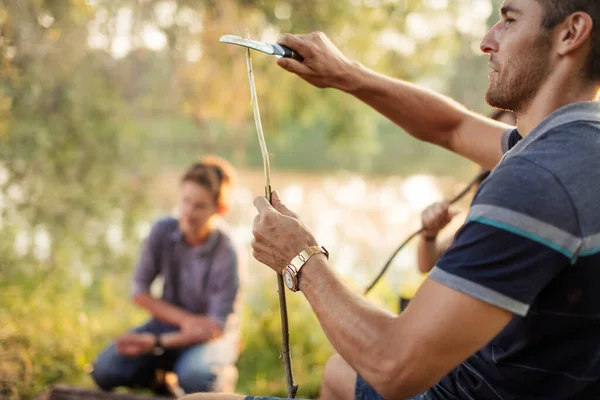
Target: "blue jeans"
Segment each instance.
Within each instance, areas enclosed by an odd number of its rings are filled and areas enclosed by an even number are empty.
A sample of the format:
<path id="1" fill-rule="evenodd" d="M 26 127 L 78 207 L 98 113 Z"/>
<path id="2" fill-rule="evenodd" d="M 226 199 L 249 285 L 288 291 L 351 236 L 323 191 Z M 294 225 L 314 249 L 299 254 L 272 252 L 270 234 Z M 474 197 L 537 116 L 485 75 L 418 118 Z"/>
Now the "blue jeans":
<path id="1" fill-rule="evenodd" d="M 384 400 L 384 398 L 377 393 L 374 389 L 359 376 L 357 376 L 357 380 L 355 390 L 355 400 Z M 420 394 L 405 400 L 427 400 L 426 394 Z"/>
<path id="2" fill-rule="evenodd" d="M 226 334 L 220 338 L 205 343 L 178 349 L 167 349 L 162 356 L 146 355 L 132 358 L 124 356 L 118 353 L 113 342 L 96 359 L 91 376 L 102 390 L 109 390 L 121 386 L 133 388 L 152 388 L 156 370 L 161 369 L 174 372 L 178 378 L 179 384 L 186 393 L 203 392 L 213 391 L 220 374 L 229 366 L 234 365 L 238 356 L 238 344 L 236 338 Z M 155 320 L 151 320 L 145 324 L 132 330 L 137 333 L 148 332 L 156 334 L 175 331 L 176 327 L 171 327 Z"/>
<path id="3" fill-rule="evenodd" d="M 383 400 L 385 399 L 381 396 L 372 388 L 358 375 L 355 388 L 355 400 Z M 276 400 L 277 398 L 273 397 L 269 397 L 247 396 L 244 400 Z M 428 400 L 424 393 L 410 398 L 405 400 Z"/>

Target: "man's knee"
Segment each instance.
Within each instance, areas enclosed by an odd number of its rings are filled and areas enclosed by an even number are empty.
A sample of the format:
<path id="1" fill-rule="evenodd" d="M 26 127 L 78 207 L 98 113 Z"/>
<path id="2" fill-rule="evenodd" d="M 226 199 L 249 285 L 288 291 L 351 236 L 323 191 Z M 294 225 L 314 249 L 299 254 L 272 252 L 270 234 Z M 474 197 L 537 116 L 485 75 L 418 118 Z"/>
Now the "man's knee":
<path id="1" fill-rule="evenodd" d="M 347 365 L 344 359 L 339 355 L 335 353 L 327 362 L 324 370 L 323 381 L 323 385 L 331 386 L 335 387 L 339 386 L 341 382 L 344 378 L 344 371 Z"/>
<path id="2" fill-rule="evenodd" d="M 192 366 L 189 366 L 178 371 L 175 371 L 178 378 L 179 385 L 186 394 L 201 392 L 210 392 L 214 391 L 215 382 L 217 378 L 217 371 L 212 370 L 210 367 L 201 365 L 196 365 Z"/>
<path id="3" fill-rule="evenodd" d="M 128 368 L 124 368 L 121 357 L 116 350 L 114 344 L 110 344 L 103 352 L 99 354 L 93 365 L 93 369 L 90 375 L 98 387 L 103 390 L 108 391 L 119 386 L 127 386 L 131 383 L 132 375 Z"/>
<path id="4" fill-rule="evenodd" d="M 108 391 L 123 384 L 122 380 L 116 372 L 115 366 L 108 362 L 108 357 L 104 354 L 111 349 L 107 349 L 102 353 L 100 354 L 94 363 L 93 368 L 90 375 L 98 387 L 103 390 Z"/>
<path id="5" fill-rule="evenodd" d="M 341 356 L 336 354 L 329 359 L 325 367 L 321 389 L 321 398 L 326 399 L 349 399 L 353 398 L 354 389 L 356 384 L 356 373 Z"/>

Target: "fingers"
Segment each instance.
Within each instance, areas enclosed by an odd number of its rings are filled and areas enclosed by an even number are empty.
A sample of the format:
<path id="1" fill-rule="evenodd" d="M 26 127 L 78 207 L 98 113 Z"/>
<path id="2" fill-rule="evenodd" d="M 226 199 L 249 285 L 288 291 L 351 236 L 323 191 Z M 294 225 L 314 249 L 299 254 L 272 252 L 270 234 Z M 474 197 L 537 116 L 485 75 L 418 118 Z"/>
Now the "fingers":
<path id="1" fill-rule="evenodd" d="M 262 243 L 259 239 L 255 237 L 251 240 L 251 245 L 253 252 L 253 257 L 258 261 L 266 265 L 268 265 L 270 258 L 268 255 L 270 252 L 268 247 Z"/>
<path id="2" fill-rule="evenodd" d="M 302 35 L 298 36 L 289 34 L 285 34 L 279 39 L 278 43 L 288 46 L 302 56 L 306 60 L 314 56 L 314 50 L 310 43 L 310 35 Z M 290 72 L 300 75 L 305 75 L 311 72 L 311 69 L 303 62 L 301 62 L 292 58 L 280 58 L 277 63 L 280 67 Z"/>
<path id="3" fill-rule="evenodd" d="M 437 234 L 437 232 L 446 226 L 457 213 L 456 211 L 450 211 L 449 208 L 450 204 L 446 201 L 443 202 L 435 203 L 428 207 L 423 211 L 421 216 L 422 220 L 422 225 L 429 234 Z"/>
<path id="4" fill-rule="evenodd" d="M 277 212 L 282 214 L 296 219 L 298 218 L 297 214 L 290 210 L 283 204 L 277 191 L 273 191 L 271 198 L 271 205 L 265 197 L 261 196 L 254 199 L 254 205 L 258 212 L 259 212 L 259 216 L 255 217 L 254 224 L 258 223 L 260 220 L 260 215 L 264 215 L 270 212 Z"/>
<path id="5" fill-rule="evenodd" d="M 438 214 L 447 214 L 449 209 L 450 204 L 448 201 L 444 201 L 436 204 L 437 205 L 436 210 Z"/>
<path id="6" fill-rule="evenodd" d="M 284 34 L 278 41 L 278 43 L 289 47 L 297 52 L 305 58 L 310 57 L 314 54 L 313 48 L 311 47 L 310 40 L 312 37 L 312 35 L 300 35 Z"/>
<path id="7" fill-rule="evenodd" d="M 282 58 L 277 61 L 277 63 L 279 66 L 289 72 L 294 73 L 301 76 L 309 74 L 312 70 L 303 62 L 290 58 Z"/>
<path id="8" fill-rule="evenodd" d="M 253 203 L 255 207 L 260 214 L 264 213 L 268 211 L 275 211 L 272 206 L 264 196 L 260 196 L 255 198 Z"/>
<path id="9" fill-rule="evenodd" d="M 429 218 L 434 221 L 445 219 L 448 213 L 449 204 L 446 202 L 438 202 L 440 203 L 435 203 L 428 207 L 425 212 Z"/>
<path id="10" fill-rule="evenodd" d="M 296 219 L 298 218 L 297 214 L 290 210 L 283 204 L 277 191 L 272 192 L 272 206 L 278 211 L 282 214 Z"/>

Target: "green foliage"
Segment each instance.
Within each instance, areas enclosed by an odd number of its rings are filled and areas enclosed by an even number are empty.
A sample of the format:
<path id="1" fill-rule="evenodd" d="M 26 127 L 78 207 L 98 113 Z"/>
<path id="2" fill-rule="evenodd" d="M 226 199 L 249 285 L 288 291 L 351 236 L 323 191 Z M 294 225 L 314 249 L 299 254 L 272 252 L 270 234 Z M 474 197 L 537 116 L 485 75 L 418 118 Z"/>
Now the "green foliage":
<path id="1" fill-rule="evenodd" d="M 282 361 L 279 356 L 281 348 L 281 335 L 278 299 L 274 278 L 272 282 L 266 282 L 261 289 L 256 288 L 247 297 L 244 315 L 243 340 L 243 352 L 237 365 L 240 373 L 240 379 L 236 392 L 258 395 L 288 397 Z M 324 367 L 327 361 L 333 353 L 333 349 L 329 343 L 307 301 L 301 296 L 288 294 L 287 298 L 292 362 L 295 383 L 299 385 L 298 398 L 318 399 Z M 397 293 L 383 280 L 369 296 L 370 300 L 392 311 L 397 312 Z"/>
<path id="2" fill-rule="evenodd" d="M 59 275 L 13 276 L 10 281 L 1 283 L 0 302 L 0 366 L 0 394 L 9 399 L 32 399 L 48 385 L 59 383 L 92 385 L 87 375 L 92 361 L 104 345 L 126 329 L 141 321 L 142 314 L 132 306 L 123 294 L 127 292 L 125 283 L 129 277 L 112 276 L 85 287 L 76 276 Z"/>
<path id="3" fill-rule="evenodd" d="M 248 296 L 244 314 L 243 343 L 243 351 L 238 364 L 240 380 L 236 390 L 240 393 L 287 397 L 283 363 L 280 357 L 281 345 L 281 334 L 278 299 L 275 280 L 265 283 L 262 289 L 257 288 Z M 287 298 L 292 362 L 295 382 L 300 386 L 298 396 L 302 398 L 314 398 L 318 396 L 323 368 L 332 350 L 313 313 L 303 297 L 288 294 Z"/>
<path id="4" fill-rule="evenodd" d="M 130 303 L 127 296 L 130 273 L 124 271 L 104 278 L 88 286 L 82 285 L 76 276 L 14 276 L 8 281 L 1 281 L 0 302 L 0 394 L 9 399 L 32 399 L 49 384 L 66 383 L 87 386 L 93 385 L 88 373 L 94 359 L 104 346 L 121 333 L 143 322 L 146 315 Z M 275 279 L 251 290 L 244 302 L 242 353 L 237 365 L 240 373 L 237 392 L 260 395 L 286 396 L 286 389 L 283 366 L 280 358 L 281 336 Z M 302 296 L 287 295 L 288 302 L 291 350 L 295 381 L 300 387 L 298 396 L 304 398 L 318 398 L 323 369 L 332 349 L 309 306 Z M 373 301 L 396 312 L 397 299 L 394 291 L 383 281 L 369 297 Z"/>

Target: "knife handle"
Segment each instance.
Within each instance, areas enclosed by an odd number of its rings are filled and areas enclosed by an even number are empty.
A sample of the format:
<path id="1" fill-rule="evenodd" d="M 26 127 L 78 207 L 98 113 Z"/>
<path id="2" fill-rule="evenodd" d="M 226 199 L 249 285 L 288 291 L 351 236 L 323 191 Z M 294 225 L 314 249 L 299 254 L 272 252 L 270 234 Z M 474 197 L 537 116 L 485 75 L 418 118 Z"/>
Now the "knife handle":
<path id="1" fill-rule="evenodd" d="M 282 48 L 284 53 L 282 57 L 285 58 L 291 58 L 296 60 L 300 62 L 304 62 L 304 58 L 298 53 L 294 50 L 284 45 L 278 44 Z"/>

